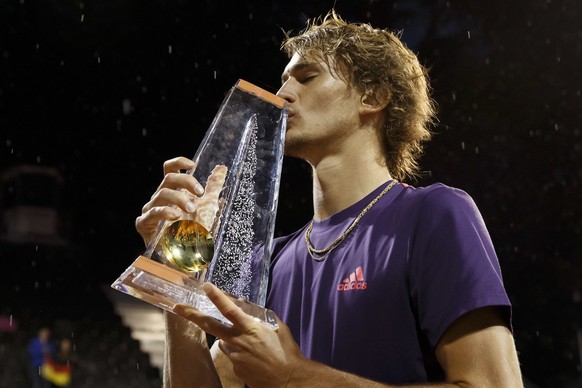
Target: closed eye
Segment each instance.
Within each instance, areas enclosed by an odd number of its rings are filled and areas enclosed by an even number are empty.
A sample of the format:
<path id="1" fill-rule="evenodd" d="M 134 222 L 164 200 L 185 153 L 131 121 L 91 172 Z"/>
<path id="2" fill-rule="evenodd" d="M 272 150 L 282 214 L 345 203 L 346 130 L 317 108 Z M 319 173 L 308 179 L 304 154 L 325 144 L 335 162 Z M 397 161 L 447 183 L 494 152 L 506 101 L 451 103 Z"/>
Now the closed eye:
<path id="1" fill-rule="evenodd" d="M 309 82 L 319 74 L 321 67 L 318 63 L 312 62 L 309 63 L 303 62 L 294 65 L 290 68 L 285 71 L 282 75 L 282 84 L 284 84 L 290 77 L 294 77 L 298 82 L 303 84 Z"/>
<path id="2" fill-rule="evenodd" d="M 303 84 L 307 83 L 312 80 L 316 77 L 316 74 L 310 74 L 299 78 L 299 82 Z"/>

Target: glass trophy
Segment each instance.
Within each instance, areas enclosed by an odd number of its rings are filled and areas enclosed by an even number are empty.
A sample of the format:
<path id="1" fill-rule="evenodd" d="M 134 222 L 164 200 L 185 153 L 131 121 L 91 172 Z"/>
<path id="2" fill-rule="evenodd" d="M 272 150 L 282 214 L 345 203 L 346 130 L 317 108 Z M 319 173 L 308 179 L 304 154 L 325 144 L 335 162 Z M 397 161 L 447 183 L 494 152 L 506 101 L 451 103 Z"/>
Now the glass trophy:
<path id="1" fill-rule="evenodd" d="M 196 167 L 188 173 L 194 176 L 205 189 L 204 196 L 195 199 L 197 210 L 194 214 L 185 214 L 176 222 L 161 221 L 155 236 L 146 249 L 112 285 L 113 288 L 171 312 L 175 304 L 185 304 L 226 324 L 230 324 L 209 300 L 202 289 L 203 282 L 210 282 L 222 290 L 245 312 L 261 322 L 277 328 L 275 314 L 264 307 L 266 297 L 269 268 L 282 163 L 287 114 L 285 100 L 246 81 L 240 79 L 229 91 L 193 158 Z"/>

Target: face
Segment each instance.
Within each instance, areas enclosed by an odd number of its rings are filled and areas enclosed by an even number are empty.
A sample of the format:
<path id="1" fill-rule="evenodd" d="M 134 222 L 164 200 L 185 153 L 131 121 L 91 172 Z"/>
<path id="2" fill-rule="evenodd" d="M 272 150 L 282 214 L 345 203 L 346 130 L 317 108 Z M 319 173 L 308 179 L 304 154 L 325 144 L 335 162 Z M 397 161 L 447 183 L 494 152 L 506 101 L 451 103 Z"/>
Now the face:
<path id="1" fill-rule="evenodd" d="M 357 133 L 356 129 L 359 122 L 360 95 L 328 67 L 323 61 L 294 54 L 282 75 L 282 86 L 277 95 L 287 100 L 289 113 L 287 124 L 285 151 L 287 155 L 305 159 L 312 163 L 328 154 L 340 152 L 346 139 Z"/>
<path id="2" fill-rule="evenodd" d="M 41 328 L 38 333 L 38 338 L 39 338 L 41 342 L 45 342 L 49 340 L 50 336 L 50 330 L 46 328 Z"/>

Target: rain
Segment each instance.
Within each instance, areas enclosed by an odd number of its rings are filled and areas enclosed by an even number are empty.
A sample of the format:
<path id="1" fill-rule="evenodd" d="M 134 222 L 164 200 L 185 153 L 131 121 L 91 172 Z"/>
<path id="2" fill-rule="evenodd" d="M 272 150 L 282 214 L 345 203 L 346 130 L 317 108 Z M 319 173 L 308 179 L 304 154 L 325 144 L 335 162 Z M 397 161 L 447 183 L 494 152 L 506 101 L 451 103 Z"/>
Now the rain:
<path id="1" fill-rule="evenodd" d="M 422 177 L 407 183 L 421 187 L 438 181 L 467 191 L 479 206 L 494 242 L 513 309 L 513 328 L 523 374 L 529 387 L 581 387 L 582 378 L 582 202 L 582 70 L 582 6 L 579 0 L 518 0 L 502 2 L 418 1 L 243 1 L 63 2 L 3 1 L 0 16 L 0 258 L 0 386 L 29 387 L 26 346 L 40 327 L 50 325 L 54 338 L 71 340 L 74 364 L 73 387 L 161 387 L 161 352 L 163 348 L 163 317 L 160 309 L 144 309 L 140 325 L 120 293 L 108 287 L 145 249 L 135 229 L 135 219 L 162 179 L 162 162 L 178 155 L 192 157 L 226 92 L 241 78 L 275 93 L 280 85 L 280 74 L 288 59 L 278 50 L 285 31 L 301 31 L 307 19 L 327 13 L 333 5 L 343 18 L 397 31 L 428 68 L 440 117 L 421 161 Z M 309 169 L 302 161 L 284 160 L 276 235 L 287 235 L 305 224 L 312 214 Z"/>

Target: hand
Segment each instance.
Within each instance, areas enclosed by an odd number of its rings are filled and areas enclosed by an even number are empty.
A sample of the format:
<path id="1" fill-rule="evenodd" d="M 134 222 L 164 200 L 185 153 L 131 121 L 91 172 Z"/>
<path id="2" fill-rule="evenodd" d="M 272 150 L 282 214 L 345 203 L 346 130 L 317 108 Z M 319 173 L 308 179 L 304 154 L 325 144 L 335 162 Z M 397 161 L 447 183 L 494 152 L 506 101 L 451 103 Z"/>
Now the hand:
<path id="1" fill-rule="evenodd" d="M 284 387 L 298 363 L 304 359 L 287 326 L 277 318 L 279 329 L 275 330 L 268 326 L 257 321 L 252 317 L 246 314 L 238 307 L 221 291 L 210 283 L 206 283 L 203 287 L 208 297 L 225 317 L 231 322 L 233 326 L 228 326 L 196 310 L 183 305 L 174 306 L 174 312 L 195 323 L 206 332 L 220 339 L 219 347 L 226 354 L 233 364 L 234 373 L 247 384 L 253 388 L 268 387 Z"/>
<path id="2" fill-rule="evenodd" d="M 189 174 L 184 174 L 180 172 L 183 170 L 191 170 L 195 168 L 195 163 L 191 160 L 184 157 L 178 157 L 165 162 L 163 167 L 164 177 L 161 183 L 149 201 L 142 209 L 142 214 L 136 218 L 135 226 L 147 245 L 153 239 L 160 221 L 175 221 L 181 218 L 182 212 L 192 214 L 197 210 L 193 200 L 203 194 L 204 190 L 197 180 Z"/>

